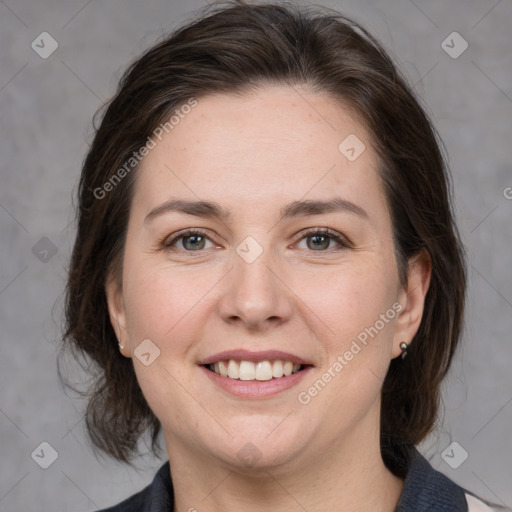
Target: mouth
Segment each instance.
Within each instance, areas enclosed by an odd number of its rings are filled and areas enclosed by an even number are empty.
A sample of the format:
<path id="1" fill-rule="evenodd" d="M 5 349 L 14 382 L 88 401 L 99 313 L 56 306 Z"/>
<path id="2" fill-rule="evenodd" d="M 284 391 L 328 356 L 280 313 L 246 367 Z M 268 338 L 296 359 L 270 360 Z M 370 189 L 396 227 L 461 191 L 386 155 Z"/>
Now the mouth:
<path id="1" fill-rule="evenodd" d="M 311 362 L 294 354 L 278 350 L 270 350 L 254 352 L 243 349 L 220 352 L 196 363 L 205 369 L 207 374 L 216 382 L 224 387 L 237 388 L 250 386 L 256 389 L 278 389 L 299 380 L 310 369 L 314 367 Z"/>
<path id="2" fill-rule="evenodd" d="M 304 370 L 313 365 L 294 363 L 293 361 L 278 359 L 272 360 L 268 359 L 257 361 L 230 359 L 223 359 L 216 362 L 202 365 L 208 370 L 217 374 L 224 378 L 242 381 L 264 381 L 277 380 L 295 374 Z"/>

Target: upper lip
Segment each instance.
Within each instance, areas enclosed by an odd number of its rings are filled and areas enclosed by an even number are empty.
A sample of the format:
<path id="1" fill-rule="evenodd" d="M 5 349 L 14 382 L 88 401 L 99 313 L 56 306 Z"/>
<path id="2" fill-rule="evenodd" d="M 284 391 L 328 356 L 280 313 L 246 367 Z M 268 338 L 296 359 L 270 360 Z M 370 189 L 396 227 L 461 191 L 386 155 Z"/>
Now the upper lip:
<path id="1" fill-rule="evenodd" d="M 311 365 L 311 363 L 296 355 L 278 350 L 271 350 L 254 352 L 243 349 L 239 349 L 235 350 L 223 351 L 208 357 L 198 362 L 198 365 L 206 365 L 231 359 L 241 361 L 250 361 L 257 362 L 267 360 L 276 360 L 291 361 L 292 363 L 304 365 Z"/>

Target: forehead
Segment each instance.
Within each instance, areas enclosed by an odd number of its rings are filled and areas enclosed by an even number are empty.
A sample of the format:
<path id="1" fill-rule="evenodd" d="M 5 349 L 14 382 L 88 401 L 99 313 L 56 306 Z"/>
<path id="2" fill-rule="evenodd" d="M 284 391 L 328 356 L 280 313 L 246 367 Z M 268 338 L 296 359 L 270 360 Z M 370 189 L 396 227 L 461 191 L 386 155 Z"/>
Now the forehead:
<path id="1" fill-rule="evenodd" d="M 385 207 L 377 173 L 377 157 L 370 145 L 368 132 L 354 113 L 330 96 L 295 87 L 272 87 L 240 96 L 217 94 L 198 99 L 195 107 L 182 114 L 173 126 L 144 158 L 138 172 L 135 199 L 150 208 L 172 196 L 183 196 L 190 199 L 222 199 L 223 203 L 234 208 L 251 204 L 261 209 L 283 199 L 292 200 L 306 197 L 312 199 L 333 195 L 335 190 L 359 200 L 366 195 L 366 201 Z"/>

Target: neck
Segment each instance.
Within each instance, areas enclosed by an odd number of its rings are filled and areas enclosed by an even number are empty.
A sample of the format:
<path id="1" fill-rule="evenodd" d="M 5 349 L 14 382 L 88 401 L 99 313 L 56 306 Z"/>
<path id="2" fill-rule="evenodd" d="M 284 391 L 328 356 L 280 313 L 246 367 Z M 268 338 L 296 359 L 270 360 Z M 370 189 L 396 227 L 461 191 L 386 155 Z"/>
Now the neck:
<path id="1" fill-rule="evenodd" d="M 171 469 L 175 502 L 174 512 L 256 512 L 268 507 L 276 512 L 292 510 L 314 512 L 324 512 L 342 509 L 346 512 L 361 512 L 371 510 L 377 512 L 394 512 L 403 488 L 403 480 L 392 474 L 385 466 L 380 453 L 379 432 L 375 428 L 374 418 L 367 418 L 366 425 L 360 423 L 335 444 L 320 450 L 318 443 L 312 443 L 301 459 L 279 465 L 271 465 L 249 472 L 215 459 L 208 460 L 204 455 L 183 449 L 183 444 L 166 439 Z"/>

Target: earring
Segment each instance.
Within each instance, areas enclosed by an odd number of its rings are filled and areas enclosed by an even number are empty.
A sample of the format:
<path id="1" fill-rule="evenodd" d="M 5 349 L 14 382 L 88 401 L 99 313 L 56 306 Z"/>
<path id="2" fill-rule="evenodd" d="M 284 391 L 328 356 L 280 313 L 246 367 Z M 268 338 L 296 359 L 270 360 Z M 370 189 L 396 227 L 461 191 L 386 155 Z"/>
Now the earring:
<path id="1" fill-rule="evenodd" d="M 401 342 L 400 345 L 400 349 L 402 350 L 402 354 L 401 355 L 402 359 L 405 359 L 406 355 L 407 357 L 408 344 L 405 342 Z"/>

